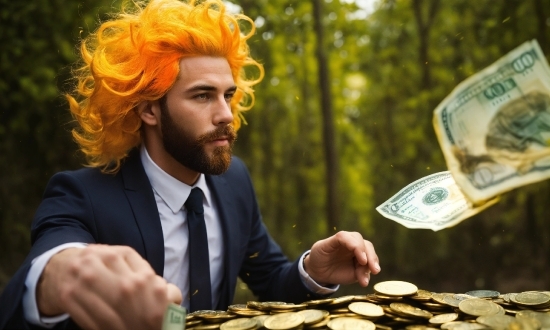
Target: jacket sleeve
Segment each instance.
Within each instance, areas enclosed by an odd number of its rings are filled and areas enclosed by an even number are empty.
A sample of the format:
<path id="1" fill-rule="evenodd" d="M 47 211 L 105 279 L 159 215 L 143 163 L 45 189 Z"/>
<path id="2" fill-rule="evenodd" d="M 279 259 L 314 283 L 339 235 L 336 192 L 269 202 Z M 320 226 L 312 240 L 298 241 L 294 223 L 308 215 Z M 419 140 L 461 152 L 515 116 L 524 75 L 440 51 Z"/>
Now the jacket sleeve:
<path id="1" fill-rule="evenodd" d="M 30 324 L 25 321 L 22 303 L 23 296 L 25 289 L 25 281 L 33 259 L 54 247 L 66 243 L 73 242 L 94 243 L 90 218 L 91 206 L 82 183 L 74 176 L 67 172 L 54 175 L 48 184 L 41 203 L 35 215 L 31 229 L 31 236 L 32 248 L 24 263 L 14 275 L 0 296 L 0 329 L 38 329 L 38 327 Z M 57 325 L 54 329 L 74 328 L 76 326 L 70 319 Z"/>

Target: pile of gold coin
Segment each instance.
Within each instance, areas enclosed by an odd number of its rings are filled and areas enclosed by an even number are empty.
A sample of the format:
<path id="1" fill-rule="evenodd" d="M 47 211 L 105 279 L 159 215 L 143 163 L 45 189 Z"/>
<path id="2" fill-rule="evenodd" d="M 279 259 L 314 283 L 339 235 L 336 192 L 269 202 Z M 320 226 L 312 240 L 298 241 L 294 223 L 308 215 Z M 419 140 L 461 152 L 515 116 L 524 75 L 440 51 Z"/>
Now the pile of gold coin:
<path id="1" fill-rule="evenodd" d="M 308 301 L 300 304 L 280 302 L 261 302 L 251 301 L 246 304 L 232 305 L 225 311 L 198 311 L 188 314 L 186 321 L 186 329 L 202 330 L 209 329 L 234 330 L 257 330 L 262 329 L 275 330 L 316 329 L 345 330 L 376 330 L 403 329 L 407 330 L 438 329 L 460 330 L 465 329 L 550 330 L 550 291 L 531 291 L 504 294 L 491 290 L 478 290 L 461 293 L 437 293 L 419 289 L 414 284 L 401 281 L 386 281 L 373 285 L 374 293 L 363 295 L 353 295 Z"/>

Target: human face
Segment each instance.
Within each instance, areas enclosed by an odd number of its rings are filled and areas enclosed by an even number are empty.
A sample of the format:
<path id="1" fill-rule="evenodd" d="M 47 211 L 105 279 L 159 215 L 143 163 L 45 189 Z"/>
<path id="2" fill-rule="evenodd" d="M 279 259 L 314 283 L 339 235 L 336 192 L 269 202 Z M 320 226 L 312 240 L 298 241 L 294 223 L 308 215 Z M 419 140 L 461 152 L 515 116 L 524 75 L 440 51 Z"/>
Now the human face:
<path id="1" fill-rule="evenodd" d="M 230 164 L 232 146 L 237 134 L 231 125 L 233 118 L 230 106 L 230 102 L 236 89 L 228 63 L 224 58 L 212 57 L 192 57 L 181 59 L 180 64 L 180 74 L 172 89 L 160 100 L 162 141 L 164 148 L 169 155 L 183 166 L 195 172 L 218 175 L 226 171 Z"/>

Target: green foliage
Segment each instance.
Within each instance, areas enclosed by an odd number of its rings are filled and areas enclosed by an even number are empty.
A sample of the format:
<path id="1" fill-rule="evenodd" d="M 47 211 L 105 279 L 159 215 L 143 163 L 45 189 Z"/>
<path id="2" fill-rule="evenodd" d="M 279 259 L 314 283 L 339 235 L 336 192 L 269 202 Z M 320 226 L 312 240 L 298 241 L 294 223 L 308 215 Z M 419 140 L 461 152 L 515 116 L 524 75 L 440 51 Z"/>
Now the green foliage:
<path id="1" fill-rule="evenodd" d="M 1 19 L 0 38 L 2 45 L 0 56 L 0 151 L 2 157 L 0 163 L 0 289 L 19 265 L 29 249 L 30 243 L 29 226 L 47 180 L 56 171 L 77 167 L 81 160 L 75 154 L 76 148 L 70 137 L 70 116 L 60 91 L 67 80 L 70 66 L 76 58 L 76 47 L 80 35 L 92 29 L 89 22 L 96 22 L 112 2 L 85 1 L 69 2 L 59 0 L 26 2 L 0 0 L 0 15 Z"/>
<path id="2" fill-rule="evenodd" d="M 333 0 L 325 2 L 325 17 L 326 40 L 322 40 L 329 55 L 340 170 L 339 193 L 342 213 L 338 230 L 358 230 L 375 243 L 384 270 L 376 280 L 401 278 L 417 282 L 428 289 L 460 291 L 485 286 L 511 291 L 526 288 L 529 283 L 549 284 L 543 274 L 549 270 L 544 262 L 550 255 L 544 204 L 550 185 L 544 182 L 519 189 L 504 196 L 501 203 L 453 228 L 438 232 L 405 229 L 381 216 L 373 209 L 411 181 L 447 169 L 432 126 L 432 111 L 461 81 L 487 66 L 524 41 L 548 35 L 549 3 L 542 4 L 546 15 L 542 32 L 532 20 L 535 15 L 535 2 L 516 1 L 497 4 L 493 1 L 441 1 L 434 14 L 432 25 L 421 33 L 411 0 L 380 1 L 376 11 L 364 19 L 357 14 L 355 5 Z M 273 1 L 258 3 L 239 1 L 245 13 L 256 19 L 261 16 L 266 23 L 259 27 L 251 47 L 256 57 L 266 65 L 266 77 L 257 90 L 257 105 L 246 115 L 249 125 L 242 128 L 238 151 L 251 167 L 265 220 L 272 233 L 290 255 L 295 256 L 324 234 L 326 229 L 323 152 L 321 135 L 322 124 L 314 47 L 316 42 L 311 19 L 311 3 L 307 1 Z M 419 1 L 424 25 L 428 20 L 429 8 L 436 0 Z M 513 280 L 514 268 L 522 264 L 522 279 Z M 422 37 L 428 61 L 422 61 Z M 426 74 L 429 78 L 427 86 L 424 80 Z M 541 247 L 533 248 L 535 240 Z M 547 55 L 549 45 L 543 45 Z"/>

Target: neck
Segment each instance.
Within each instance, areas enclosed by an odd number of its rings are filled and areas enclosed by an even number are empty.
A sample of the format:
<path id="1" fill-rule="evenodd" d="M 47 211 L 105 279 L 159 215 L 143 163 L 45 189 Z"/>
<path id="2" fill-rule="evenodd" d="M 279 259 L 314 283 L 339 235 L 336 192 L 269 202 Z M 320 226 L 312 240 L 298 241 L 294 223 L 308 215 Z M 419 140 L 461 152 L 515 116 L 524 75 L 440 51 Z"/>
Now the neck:
<path id="1" fill-rule="evenodd" d="M 184 166 L 173 158 L 170 154 L 167 153 L 165 149 L 154 143 L 147 143 L 147 141 L 144 141 L 145 146 L 149 155 L 155 164 L 168 174 L 173 177 L 182 182 L 190 186 L 196 183 L 200 176 L 200 173 L 190 169 Z"/>

